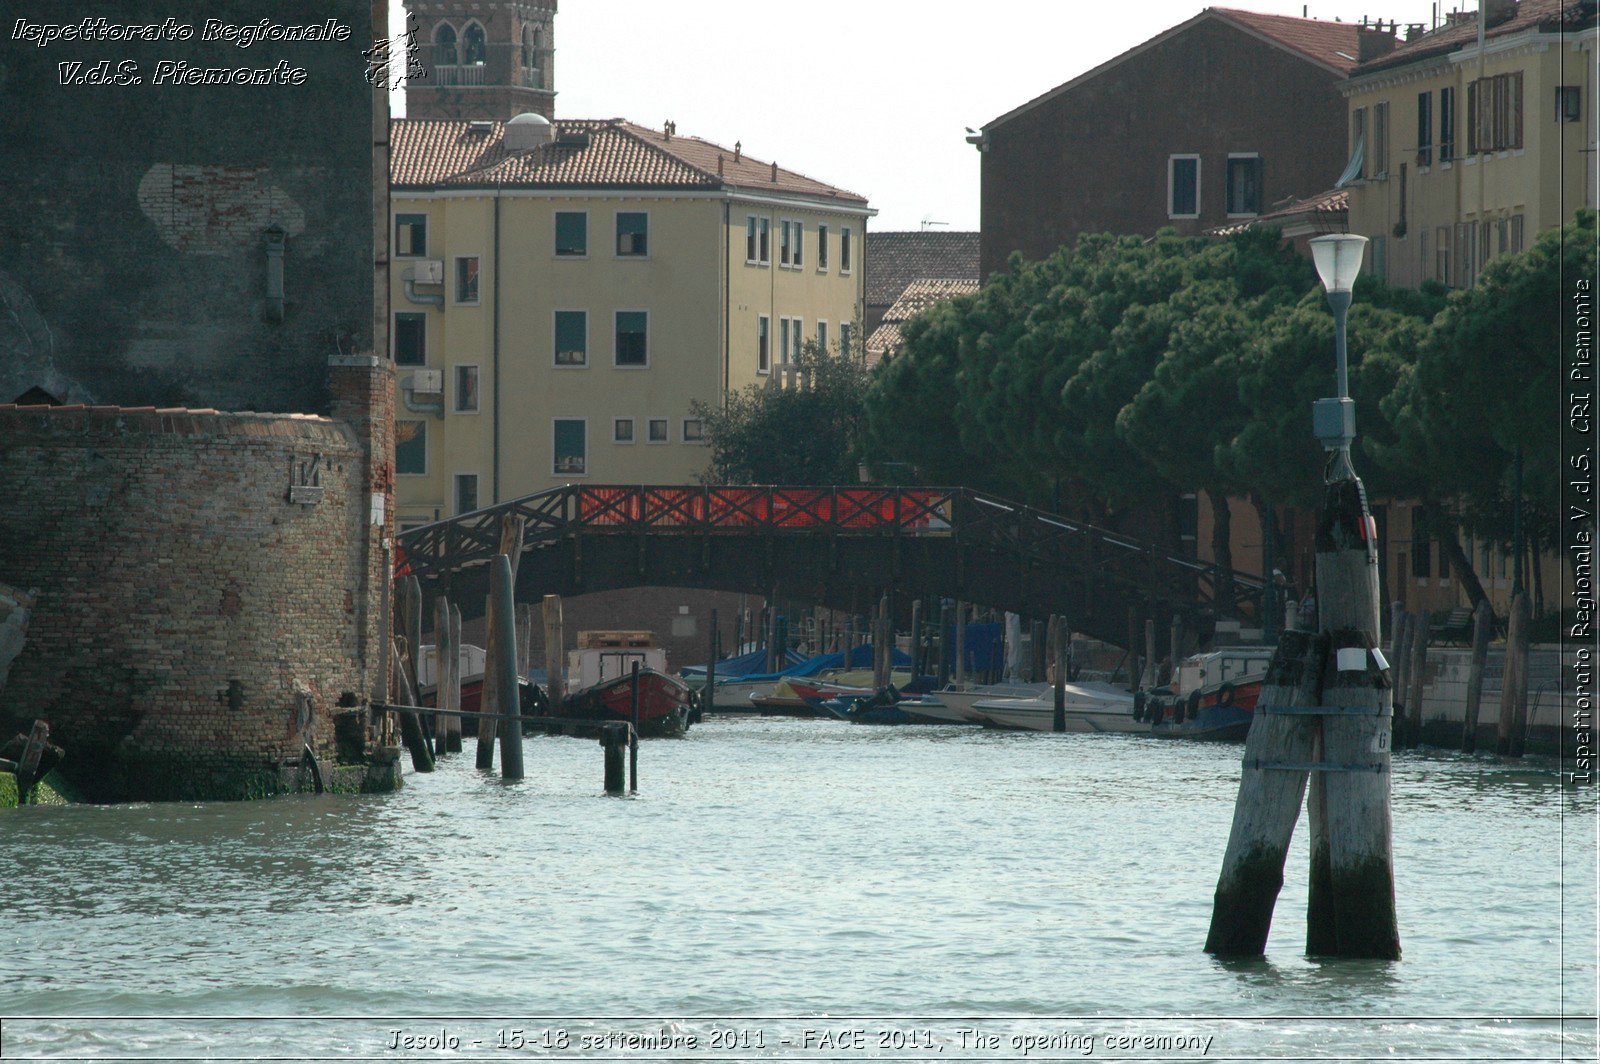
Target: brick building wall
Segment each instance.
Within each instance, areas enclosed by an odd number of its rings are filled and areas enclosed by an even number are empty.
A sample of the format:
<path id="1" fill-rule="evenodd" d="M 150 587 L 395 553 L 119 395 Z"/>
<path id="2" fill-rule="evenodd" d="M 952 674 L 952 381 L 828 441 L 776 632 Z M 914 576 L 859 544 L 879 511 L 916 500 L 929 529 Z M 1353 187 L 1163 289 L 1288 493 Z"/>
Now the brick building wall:
<path id="1" fill-rule="evenodd" d="M 1148 48 L 1050 98 L 985 127 L 986 147 L 981 158 L 981 276 L 988 278 L 1017 250 L 1028 260 L 1042 259 L 1086 233 L 1149 234 L 1166 225 L 1194 235 L 1227 222 L 1224 175 L 1229 153 L 1260 152 L 1263 171 L 1262 210 L 1285 197 L 1304 197 L 1331 188 L 1347 158 L 1346 111 L 1336 74 L 1218 20 L 1210 18 Z M 1168 215 L 1168 157 L 1188 153 L 1200 155 L 1199 218 L 1171 220 Z"/>
<path id="2" fill-rule="evenodd" d="M 503 121 L 529 111 L 554 119 L 554 21 L 558 0 L 405 0 L 409 27 L 415 30 L 423 75 L 406 82 L 406 118 Z M 482 65 L 467 65 L 461 39 L 472 22 L 484 28 L 485 50 Z M 448 55 L 436 44 L 439 25 L 446 24 L 457 34 L 457 64 L 443 64 Z M 524 44 L 524 30 L 529 31 L 533 65 L 526 65 L 529 50 Z"/>
<path id="3" fill-rule="evenodd" d="M 36 717 L 50 721 L 53 739 L 67 750 L 65 769 L 100 799 L 246 797 L 275 763 L 300 751 L 295 694 L 309 694 L 313 711 L 311 740 L 320 758 L 333 755 L 332 713 L 345 695 L 363 698 L 364 661 L 381 620 L 370 604 L 363 618 L 363 588 L 379 587 L 359 546 L 371 512 L 364 448 L 350 427 L 324 418 L 149 409 L 0 406 L 0 578 L 41 592 L 28 640 L 0 694 L 0 723 L 10 730 Z M 291 486 L 318 456 L 319 501 L 291 501 Z M 372 385 L 380 396 L 388 393 L 387 381 Z"/>

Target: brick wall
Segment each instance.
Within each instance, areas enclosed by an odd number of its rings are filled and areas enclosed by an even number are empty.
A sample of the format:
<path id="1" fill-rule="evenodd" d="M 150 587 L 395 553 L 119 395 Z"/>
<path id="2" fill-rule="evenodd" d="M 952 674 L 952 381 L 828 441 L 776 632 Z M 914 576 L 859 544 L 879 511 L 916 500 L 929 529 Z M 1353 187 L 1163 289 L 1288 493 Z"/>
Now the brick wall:
<path id="1" fill-rule="evenodd" d="M 322 758 L 333 754 L 332 714 L 345 691 L 362 698 L 362 589 L 372 584 L 373 561 L 358 548 L 371 511 L 364 449 L 349 426 L 320 417 L 154 409 L 0 407 L 0 580 L 41 591 L 28 639 L 0 696 L 0 727 L 42 717 L 70 756 L 65 768 L 98 799 L 244 797 L 275 762 L 299 752 L 296 692 L 312 697 L 312 743 Z M 299 470 L 318 457 L 319 501 L 290 501 L 290 490 Z M 365 617 L 369 646 L 381 619 L 370 606 Z"/>

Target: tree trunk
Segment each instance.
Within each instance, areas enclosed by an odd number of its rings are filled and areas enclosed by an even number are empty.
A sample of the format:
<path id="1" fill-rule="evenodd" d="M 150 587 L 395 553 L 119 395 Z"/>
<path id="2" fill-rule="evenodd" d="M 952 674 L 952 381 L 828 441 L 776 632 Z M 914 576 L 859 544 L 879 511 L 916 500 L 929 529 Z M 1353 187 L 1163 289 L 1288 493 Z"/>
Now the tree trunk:
<path id="1" fill-rule="evenodd" d="M 1448 556 L 1451 568 L 1457 573 L 1474 609 L 1481 603 L 1487 602 L 1488 598 L 1470 559 L 1461 547 L 1454 521 L 1437 502 L 1429 500 L 1423 503 L 1424 518 L 1428 531 L 1438 539 L 1441 551 Z"/>

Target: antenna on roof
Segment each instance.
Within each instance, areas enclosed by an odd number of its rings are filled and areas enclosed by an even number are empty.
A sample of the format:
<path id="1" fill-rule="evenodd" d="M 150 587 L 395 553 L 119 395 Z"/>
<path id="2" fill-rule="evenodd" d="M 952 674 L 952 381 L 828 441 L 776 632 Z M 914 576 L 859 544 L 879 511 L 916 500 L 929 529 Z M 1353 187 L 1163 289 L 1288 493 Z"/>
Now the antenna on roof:
<path id="1" fill-rule="evenodd" d="M 925 232 L 935 226 L 948 226 L 949 222 L 934 220 L 931 215 L 923 217 L 920 223 L 920 230 Z"/>

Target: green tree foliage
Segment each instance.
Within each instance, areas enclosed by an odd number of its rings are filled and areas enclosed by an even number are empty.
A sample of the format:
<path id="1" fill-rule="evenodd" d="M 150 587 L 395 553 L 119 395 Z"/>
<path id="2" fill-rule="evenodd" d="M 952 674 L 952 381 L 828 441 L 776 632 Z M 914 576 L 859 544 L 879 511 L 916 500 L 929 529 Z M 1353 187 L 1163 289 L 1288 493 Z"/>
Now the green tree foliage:
<path id="1" fill-rule="evenodd" d="M 783 387 L 777 377 L 729 395 L 725 405 L 717 409 L 696 401 L 691 412 L 703 420 L 711 457 L 701 481 L 710 484 L 818 485 L 852 483 L 858 480 L 862 410 L 868 377 L 858 350 L 838 357 L 822 351 L 813 342 L 805 345 L 798 358 L 795 387 Z"/>

